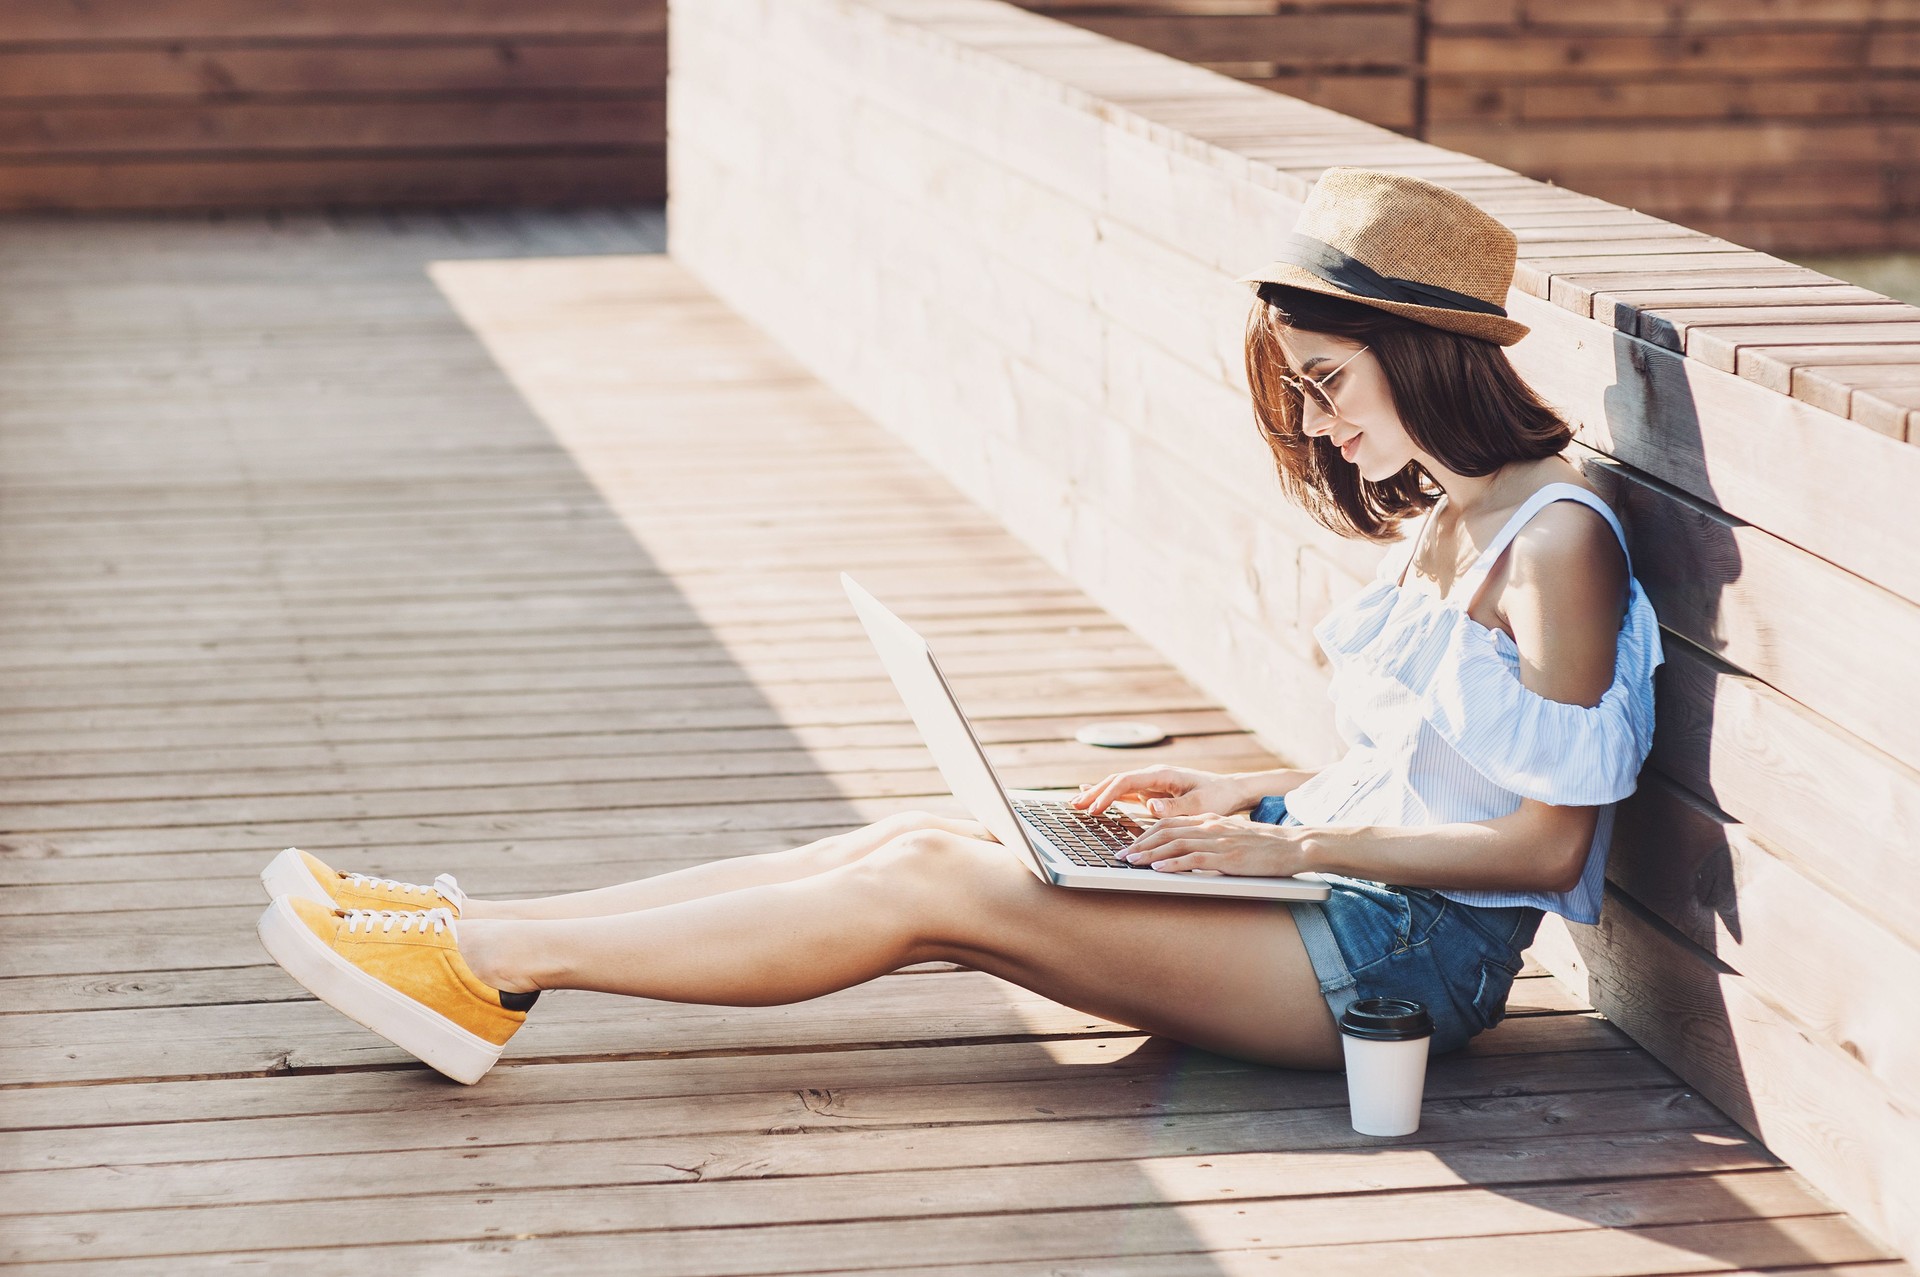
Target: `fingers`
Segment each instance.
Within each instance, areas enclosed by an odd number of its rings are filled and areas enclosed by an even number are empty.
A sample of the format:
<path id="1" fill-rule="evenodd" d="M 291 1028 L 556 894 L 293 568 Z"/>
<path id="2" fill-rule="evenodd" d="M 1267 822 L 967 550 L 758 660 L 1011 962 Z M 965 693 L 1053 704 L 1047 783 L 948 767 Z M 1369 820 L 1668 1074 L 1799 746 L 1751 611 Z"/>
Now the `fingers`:
<path id="1" fill-rule="evenodd" d="M 1130 772 L 1112 774 L 1083 788 L 1081 793 L 1069 803 L 1091 814 L 1098 814 L 1140 783 L 1143 773 Z"/>
<path id="2" fill-rule="evenodd" d="M 1191 838 L 1201 833 L 1211 818 L 1200 816 L 1163 818 L 1148 827 L 1123 855 L 1127 859 L 1135 863 L 1142 863 L 1151 858 L 1164 854 L 1167 846 L 1183 837 Z"/>
<path id="3" fill-rule="evenodd" d="M 1192 787 L 1192 780 L 1182 770 L 1161 766 L 1113 774 L 1089 786 L 1085 786 L 1080 794 L 1068 801 L 1089 814 L 1100 814 L 1116 801 L 1182 793 Z"/>
<path id="4" fill-rule="evenodd" d="M 1147 863 L 1155 870 L 1161 872 L 1183 872 L 1201 870 L 1221 872 L 1225 857 L 1219 851 L 1207 850 L 1207 843 L 1189 839 L 1178 839 L 1163 845 L 1149 853 L 1144 861 L 1136 859 L 1135 863 Z M 1130 854 L 1127 859 L 1134 860 Z"/>
<path id="5" fill-rule="evenodd" d="M 1111 774 L 1085 788 L 1075 803 L 1091 813 L 1097 813 L 1113 802 L 1123 798 L 1136 796 L 1144 790 L 1155 792 L 1168 781 L 1170 768 L 1154 767 Z"/>

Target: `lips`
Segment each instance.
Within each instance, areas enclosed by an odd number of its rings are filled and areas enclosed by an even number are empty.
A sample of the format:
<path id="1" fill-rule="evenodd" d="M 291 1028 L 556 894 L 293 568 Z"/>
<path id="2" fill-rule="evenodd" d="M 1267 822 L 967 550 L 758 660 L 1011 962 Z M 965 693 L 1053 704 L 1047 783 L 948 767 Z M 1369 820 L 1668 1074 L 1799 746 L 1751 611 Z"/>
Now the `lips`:
<path id="1" fill-rule="evenodd" d="M 1338 446 L 1343 457 L 1350 459 L 1351 455 L 1349 449 L 1353 447 L 1357 447 L 1357 441 L 1361 436 L 1361 432 L 1357 432 L 1345 442 Z"/>

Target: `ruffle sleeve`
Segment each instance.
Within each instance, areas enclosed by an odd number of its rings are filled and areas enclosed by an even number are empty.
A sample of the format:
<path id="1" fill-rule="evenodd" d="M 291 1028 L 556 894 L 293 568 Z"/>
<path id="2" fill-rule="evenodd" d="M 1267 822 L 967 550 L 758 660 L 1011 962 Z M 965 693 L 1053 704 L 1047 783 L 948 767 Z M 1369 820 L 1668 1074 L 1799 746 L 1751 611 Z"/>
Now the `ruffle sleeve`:
<path id="1" fill-rule="evenodd" d="M 1597 705 L 1589 707 L 1549 699 L 1521 684 L 1516 668 L 1499 649 L 1497 635 L 1454 607 L 1436 608 L 1424 619 L 1437 628 L 1420 642 L 1404 645 L 1398 669 L 1378 671 L 1398 678 L 1414 696 L 1422 719 L 1468 763 L 1499 787 L 1538 801 L 1568 806 L 1608 805 L 1631 794 L 1651 748 L 1654 729 L 1654 670 L 1665 661 L 1657 619 L 1637 580 L 1631 579 L 1629 608 L 1618 638 L 1613 680 Z"/>
<path id="2" fill-rule="evenodd" d="M 1552 700 L 1524 686 L 1485 628 L 1455 609 L 1446 609 L 1446 654 L 1436 668 L 1441 674 L 1419 693 L 1422 716 L 1464 759 L 1495 783 L 1519 795 L 1558 805 L 1607 805 L 1631 795 L 1651 747 L 1654 729 L 1653 673 L 1665 659 L 1653 610 L 1636 580 L 1632 582 L 1628 612 L 1617 642 L 1614 677 L 1597 705 L 1590 707 Z"/>

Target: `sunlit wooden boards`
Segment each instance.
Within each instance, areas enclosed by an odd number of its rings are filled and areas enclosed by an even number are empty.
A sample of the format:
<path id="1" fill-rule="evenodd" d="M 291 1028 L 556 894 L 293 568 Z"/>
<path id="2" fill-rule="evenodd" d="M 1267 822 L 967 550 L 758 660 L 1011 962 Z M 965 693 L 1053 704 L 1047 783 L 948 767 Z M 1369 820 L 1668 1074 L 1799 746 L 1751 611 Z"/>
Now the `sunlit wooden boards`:
<path id="1" fill-rule="evenodd" d="M 807 839 L 889 811 L 950 801 L 836 584 L 845 566 L 908 612 L 939 650 L 997 766 L 1014 783 L 1071 784 L 1115 759 L 1070 739 L 1085 714 L 1151 715 L 1179 737 L 1146 757 L 1241 770 L 1273 762 L 1233 719 L 947 483 L 668 261 L 631 252 L 659 240 L 657 215 L 467 214 L 48 220 L 3 228 L 0 395 L 0 985 L 8 1033 L 0 1047 L 0 1254 L 12 1263 L 128 1273 L 364 1269 L 371 1246 L 421 1272 L 1070 1271 L 1223 1274 L 1305 1262 L 1316 1272 L 1537 1268 L 1619 1275 L 1769 1268 L 1894 1277 L 1907 1269 L 1790 1168 L 1531 960 L 1498 1027 L 1429 1069 L 1420 1135 L 1387 1143 L 1352 1132 L 1340 1076 L 1256 1068 L 1147 1039 L 974 972 L 919 967 L 791 1008 L 713 1008 L 552 993 L 481 1087 L 456 1088 L 317 1003 L 267 961 L 252 934 L 263 854 L 294 839 L 339 862 L 416 877 L 452 868 L 479 894 L 566 891 Z"/>

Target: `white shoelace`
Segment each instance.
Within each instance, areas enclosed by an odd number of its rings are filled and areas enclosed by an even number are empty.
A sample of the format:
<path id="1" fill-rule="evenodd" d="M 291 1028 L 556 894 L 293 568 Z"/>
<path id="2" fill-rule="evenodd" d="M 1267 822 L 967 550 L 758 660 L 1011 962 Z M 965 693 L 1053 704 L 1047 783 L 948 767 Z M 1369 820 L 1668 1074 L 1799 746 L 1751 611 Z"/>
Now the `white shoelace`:
<path id="1" fill-rule="evenodd" d="M 422 934 L 447 931 L 453 927 L 454 919 L 449 909 L 442 907 L 421 911 L 369 910 L 344 910 L 347 933 L 357 933 L 365 922 L 368 933 L 372 933 L 377 925 L 382 933 L 393 932 L 396 928 L 403 934 L 418 928 Z M 454 937 L 457 944 L 457 930 Z"/>
<path id="2" fill-rule="evenodd" d="M 363 890 L 372 889 L 383 889 L 397 891 L 403 894 L 424 893 L 437 893 L 456 908 L 464 907 L 466 896 L 451 873 L 438 875 L 431 886 L 426 886 L 357 873 L 346 873 L 345 877 L 354 888 Z"/>

